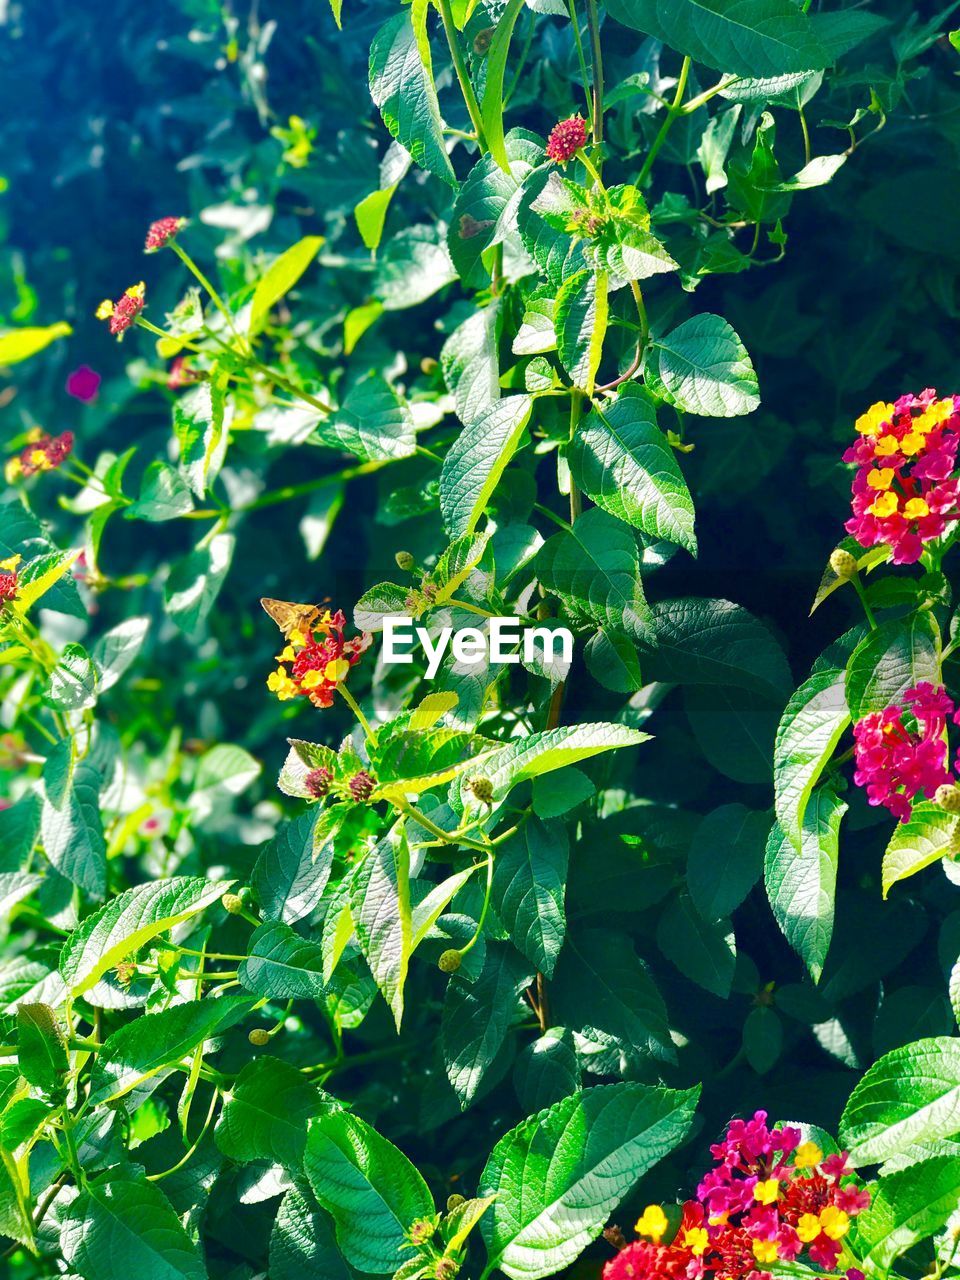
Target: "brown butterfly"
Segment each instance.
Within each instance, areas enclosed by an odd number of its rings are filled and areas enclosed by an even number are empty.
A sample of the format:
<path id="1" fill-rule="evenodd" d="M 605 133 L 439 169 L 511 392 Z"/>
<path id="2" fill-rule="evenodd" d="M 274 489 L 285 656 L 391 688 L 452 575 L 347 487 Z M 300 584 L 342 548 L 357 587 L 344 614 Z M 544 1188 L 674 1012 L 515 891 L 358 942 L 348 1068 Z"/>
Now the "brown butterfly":
<path id="1" fill-rule="evenodd" d="M 263 597 L 260 601 L 262 607 L 283 633 L 285 639 L 289 639 L 291 632 L 297 630 L 307 637 L 321 615 L 321 609 L 316 605 L 291 602 Z"/>

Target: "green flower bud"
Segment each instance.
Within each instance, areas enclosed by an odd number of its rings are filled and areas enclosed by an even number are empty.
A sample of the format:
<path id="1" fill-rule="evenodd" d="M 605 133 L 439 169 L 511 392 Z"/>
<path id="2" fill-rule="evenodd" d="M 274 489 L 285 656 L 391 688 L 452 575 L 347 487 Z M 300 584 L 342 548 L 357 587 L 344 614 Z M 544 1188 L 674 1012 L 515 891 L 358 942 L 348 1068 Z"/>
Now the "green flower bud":
<path id="1" fill-rule="evenodd" d="M 853 577 L 857 572 L 857 561 L 851 553 L 842 548 L 836 548 L 829 557 L 830 566 L 838 577 L 845 579 Z"/>
<path id="2" fill-rule="evenodd" d="M 477 776 L 470 779 L 468 783 L 469 789 L 477 800 L 481 803 L 487 805 L 492 805 L 494 794 L 492 782 L 486 776 Z"/>
<path id="3" fill-rule="evenodd" d="M 242 900 L 238 894 L 230 892 L 223 895 L 221 899 L 221 904 L 228 913 L 233 914 L 240 914 L 243 908 Z"/>
<path id="4" fill-rule="evenodd" d="M 455 949 L 450 949 L 443 952 L 438 961 L 438 966 L 441 971 L 448 974 L 452 974 L 458 971 L 461 965 L 461 954 L 459 950 Z"/>
<path id="5" fill-rule="evenodd" d="M 411 571 L 415 566 L 415 558 L 408 550 L 398 550 L 395 555 L 395 561 L 398 567 L 404 571 Z"/>
<path id="6" fill-rule="evenodd" d="M 248 1040 L 251 1045 L 258 1047 L 262 1047 L 268 1045 L 270 1041 L 270 1035 L 267 1029 L 263 1028 L 255 1028 L 248 1033 Z"/>
<path id="7" fill-rule="evenodd" d="M 935 803 L 949 813 L 960 814 L 960 788 L 951 784 L 946 784 L 938 787 L 934 797 Z"/>
<path id="8" fill-rule="evenodd" d="M 447 1212 L 452 1212 L 467 1202 L 465 1197 L 456 1193 L 449 1196 L 446 1203 Z"/>

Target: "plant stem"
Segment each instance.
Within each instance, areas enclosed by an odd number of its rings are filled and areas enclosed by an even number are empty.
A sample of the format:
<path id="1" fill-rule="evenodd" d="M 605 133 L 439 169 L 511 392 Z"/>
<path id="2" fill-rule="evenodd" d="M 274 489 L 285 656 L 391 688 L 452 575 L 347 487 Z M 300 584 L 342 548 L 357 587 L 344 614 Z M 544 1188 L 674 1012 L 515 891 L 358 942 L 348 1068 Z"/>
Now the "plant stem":
<path id="1" fill-rule="evenodd" d="M 362 728 L 367 739 L 373 746 L 377 746 L 377 736 L 356 700 L 342 682 L 337 685 L 337 690 L 348 704 Z"/>
<path id="2" fill-rule="evenodd" d="M 691 66 L 691 59 L 688 55 L 683 61 L 673 100 L 650 149 L 638 176 L 636 185 L 641 188 L 650 173 L 654 162 L 675 120 L 682 112 L 682 105 Z"/>
<path id="3" fill-rule="evenodd" d="M 591 127 L 591 134 L 593 130 L 593 109 L 589 87 L 590 80 L 580 32 L 579 24 L 576 13 L 575 0 L 568 0 L 568 7 L 583 85 L 587 111 Z"/>
<path id="4" fill-rule="evenodd" d="M 459 953 L 461 957 L 468 953 L 473 947 L 481 936 L 490 905 L 492 889 L 494 861 L 492 855 L 487 858 L 487 872 L 484 901 L 474 934 L 463 947 L 459 948 Z"/>
<path id="5" fill-rule="evenodd" d="M 587 0 L 588 27 L 591 39 L 592 77 L 592 135 L 594 144 L 599 145 L 603 139 L 603 111 L 604 81 L 598 8 L 595 0 Z"/>
<path id="6" fill-rule="evenodd" d="M 489 852 L 488 847 L 480 842 L 459 836 L 440 827 L 405 800 L 399 799 L 390 801 L 396 808 L 410 819 L 444 843 L 470 848 L 485 854 Z"/>
<path id="7" fill-rule="evenodd" d="M 249 351 L 249 342 L 237 330 L 234 319 L 218 292 L 192 259 L 174 238 L 169 243 L 174 252 L 206 291 L 214 304 L 223 317 L 231 331 L 240 343 L 243 351 Z"/>
<path id="8" fill-rule="evenodd" d="M 862 605 L 867 620 L 872 630 L 877 630 L 877 623 L 871 607 L 866 597 L 865 591 L 859 579 L 859 575 L 854 575 L 851 579 Z"/>
<path id="9" fill-rule="evenodd" d="M 437 0 L 442 21 L 455 72 L 460 86 L 462 95 L 475 132 L 480 149 L 485 152 L 487 148 L 480 107 L 460 48 L 459 37 L 453 18 L 450 0 Z"/>
<path id="10" fill-rule="evenodd" d="M 193 1156 L 208 1130 L 212 1121 L 219 1095 L 218 1089 L 214 1088 L 210 1106 L 201 1130 L 196 1139 L 176 1164 L 158 1174 L 147 1175 L 146 1180 L 154 1182 L 159 1181 L 173 1174 L 183 1167 Z"/>
<path id="11" fill-rule="evenodd" d="M 577 389 L 573 390 L 571 397 L 569 435 L 568 443 L 572 445 L 575 437 L 583 401 L 583 394 Z M 580 494 L 571 472 L 569 479 L 569 497 L 570 519 L 571 525 L 576 521 L 582 510 Z"/>

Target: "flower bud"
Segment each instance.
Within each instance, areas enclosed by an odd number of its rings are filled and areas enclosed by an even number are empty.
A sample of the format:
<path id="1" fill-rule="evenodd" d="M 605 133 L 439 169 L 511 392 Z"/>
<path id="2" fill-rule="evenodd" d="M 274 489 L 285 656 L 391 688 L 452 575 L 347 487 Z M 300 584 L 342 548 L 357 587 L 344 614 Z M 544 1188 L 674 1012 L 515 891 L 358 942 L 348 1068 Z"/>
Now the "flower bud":
<path id="1" fill-rule="evenodd" d="M 436 1280 L 455 1280 L 459 1272 L 459 1264 L 451 1257 L 442 1257 L 436 1262 L 433 1274 Z"/>
<path id="2" fill-rule="evenodd" d="M 404 571 L 411 571 L 415 566 L 415 558 L 408 550 L 398 550 L 395 555 L 395 561 L 398 567 Z"/>
<path id="3" fill-rule="evenodd" d="M 366 770 L 361 770 L 350 779 L 348 786 L 351 795 L 357 802 L 366 802 L 372 794 L 376 784 L 374 779 Z"/>
<path id="4" fill-rule="evenodd" d="M 470 779 L 468 783 L 469 788 L 475 798 L 481 803 L 487 805 L 492 805 L 494 794 L 492 782 L 487 776 L 477 776 Z"/>
<path id="5" fill-rule="evenodd" d="M 465 1197 L 459 1194 L 454 1193 L 449 1196 L 446 1203 L 447 1212 L 452 1212 L 466 1203 Z"/>
<path id="6" fill-rule="evenodd" d="M 308 772 L 303 781 L 304 788 L 314 799 L 323 799 L 328 793 L 335 774 L 326 766 L 320 766 Z"/>
<path id="7" fill-rule="evenodd" d="M 938 787 L 934 796 L 934 802 L 947 812 L 954 814 L 960 814 L 960 788 L 951 784 L 945 784 Z"/>
<path id="8" fill-rule="evenodd" d="M 241 897 L 237 893 L 228 892 L 221 897 L 221 904 L 228 913 L 236 915 L 242 913 L 243 905 Z"/>
<path id="9" fill-rule="evenodd" d="M 268 1030 L 264 1028 L 255 1028 L 248 1033 L 248 1040 L 251 1045 L 258 1047 L 262 1047 L 268 1045 L 270 1041 L 270 1035 Z"/>
<path id="10" fill-rule="evenodd" d="M 412 1244 L 419 1246 L 425 1244 L 432 1238 L 435 1233 L 436 1227 L 434 1223 L 428 1219 L 418 1219 L 412 1223 L 409 1229 L 408 1237 Z"/>
<path id="11" fill-rule="evenodd" d="M 844 579 L 852 578 L 857 572 L 857 562 L 855 557 L 848 551 L 842 548 L 836 548 L 829 557 L 829 565 L 837 576 Z"/>
<path id="12" fill-rule="evenodd" d="M 420 366 L 421 370 L 425 375 L 429 375 L 435 372 L 439 367 L 439 363 L 435 358 L 429 357 L 425 357 L 421 362 Z"/>
<path id="13" fill-rule="evenodd" d="M 438 966 L 441 971 L 447 974 L 452 974 L 458 971 L 461 965 L 461 954 L 459 950 L 455 949 L 448 949 L 441 954 L 438 962 Z"/>

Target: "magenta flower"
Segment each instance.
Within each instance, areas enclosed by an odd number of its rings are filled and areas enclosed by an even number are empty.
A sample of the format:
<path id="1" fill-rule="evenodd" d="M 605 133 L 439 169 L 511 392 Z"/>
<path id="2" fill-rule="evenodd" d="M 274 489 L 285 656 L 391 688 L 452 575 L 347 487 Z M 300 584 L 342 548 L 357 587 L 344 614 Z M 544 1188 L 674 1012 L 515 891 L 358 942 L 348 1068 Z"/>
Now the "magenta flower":
<path id="1" fill-rule="evenodd" d="M 954 779 L 949 771 L 945 731 L 948 717 L 959 723 L 954 704 L 943 688 L 922 681 L 918 686 L 905 692 L 903 703 L 865 716 L 855 724 L 855 783 L 866 789 L 869 805 L 885 807 L 901 821 L 908 821 L 912 811 L 912 802 L 920 793 L 931 800 L 939 786 L 951 784 Z"/>
<path id="2" fill-rule="evenodd" d="M 96 401 L 102 379 L 100 374 L 87 365 L 82 365 L 69 374 L 66 384 L 66 390 L 68 394 L 86 404 L 90 404 Z"/>

